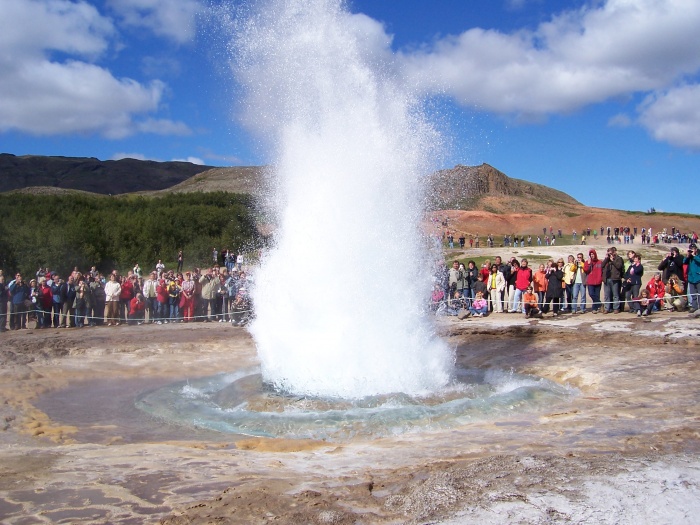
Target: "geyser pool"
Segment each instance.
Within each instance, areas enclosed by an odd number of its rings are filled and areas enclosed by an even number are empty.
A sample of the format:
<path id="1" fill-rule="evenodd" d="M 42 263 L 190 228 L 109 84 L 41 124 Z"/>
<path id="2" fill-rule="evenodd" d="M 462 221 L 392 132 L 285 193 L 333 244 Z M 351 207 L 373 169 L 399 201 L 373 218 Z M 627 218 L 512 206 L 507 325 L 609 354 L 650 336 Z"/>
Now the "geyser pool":
<path id="1" fill-rule="evenodd" d="M 139 409 L 157 418 L 186 427 L 214 430 L 221 432 L 256 436 L 337 440 L 370 438 L 453 427 L 480 420 L 500 418 L 535 410 L 551 409 L 553 405 L 569 401 L 575 390 L 542 378 L 500 370 L 456 369 L 451 385 L 430 394 L 413 397 L 404 393 L 392 393 L 353 399 L 333 399 L 281 394 L 271 386 L 263 384 L 259 369 L 254 368 L 172 384 L 140 396 L 135 404 Z"/>
<path id="2" fill-rule="evenodd" d="M 268 0 L 237 25 L 234 42 L 235 71 L 244 94 L 244 120 L 267 144 L 273 167 L 270 174 L 274 181 L 270 208 L 277 220 L 273 246 L 265 253 L 252 290 L 255 318 L 250 328 L 256 344 L 264 380 L 282 392 L 305 396 L 358 399 L 395 392 L 417 397 L 447 386 L 454 366 L 450 349 L 437 337 L 425 311 L 431 285 L 426 243 L 420 233 L 422 192 L 421 177 L 430 171 L 439 138 L 420 112 L 419 102 L 402 83 L 383 27 L 366 16 L 351 14 L 340 0 Z"/>

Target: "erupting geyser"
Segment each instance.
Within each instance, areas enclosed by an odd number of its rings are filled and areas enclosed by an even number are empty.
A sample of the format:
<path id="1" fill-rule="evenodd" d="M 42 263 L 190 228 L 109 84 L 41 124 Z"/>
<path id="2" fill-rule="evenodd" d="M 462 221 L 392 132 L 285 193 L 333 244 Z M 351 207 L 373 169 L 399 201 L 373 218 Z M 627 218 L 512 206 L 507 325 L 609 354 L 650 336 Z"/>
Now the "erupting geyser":
<path id="1" fill-rule="evenodd" d="M 419 228 L 422 213 L 421 176 L 430 171 L 437 135 L 422 117 L 417 101 L 397 76 L 387 36 L 376 21 L 349 13 L 341 0 L 272 0 L 265 2 L 236 29 L 236 73 L 245 94 L 246 122 L 270 146 L 275 190 L 271 200 L 276 216 L 275 242 L 256 273 L 253 294 L 256 317 L 250 328 L 257 346 L 264 381 L 283 392 L 312 396 L 352 398 L 395 392 L 418 395 L 444 387 L 450 380 L 453 362 L 449 348 L 435 336 L 425 310 L 431 284 L 425 244 Z"/>

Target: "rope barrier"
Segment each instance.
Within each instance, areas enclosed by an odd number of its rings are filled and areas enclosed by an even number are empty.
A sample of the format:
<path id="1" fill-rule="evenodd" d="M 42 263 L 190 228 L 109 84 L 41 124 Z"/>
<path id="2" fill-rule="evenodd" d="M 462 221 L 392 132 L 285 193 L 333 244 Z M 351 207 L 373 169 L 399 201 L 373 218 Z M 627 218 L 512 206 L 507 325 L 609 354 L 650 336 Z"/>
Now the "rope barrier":
<path id="1" fill-rule="evenodd" d="M 595 305 L 601 306 L 612 305 L 614 301 L 612 299 L 608 301 L 603 300 L 596 302 L 587 300 L 570 303 L 563 298 L 559 299 L 559 306 L 568 305 L 579 307 L 582 303 L 584 308 L 592 307 Z M 685 298 L 690 303 L 690 298 L 694 296 L 696 304 L 700 304 L 700 293 L 696 294 L 684 293 L 685 294 L 673 296 L 669 294 L 662 297 L 648 298 L 649 301 L 659 302 L 662 301 L 668 302 L 674 299 L 681 298 Z M 629 304 L 634 303 L 638 303 L 644 298 L 640 297 L 635 297 L 628 300 L 625 296 L 619 295 L 619 304 L 625 303 Z M 432 306 L 446 304 L 456 301 L 455 299 L 443 299 L 439 301 L 431 300 L 429 304 Z M 468 303 L 472 303 L 475 299 L 467 296 L 461 298 Z M 483 298 L 489 304 L 491 303 L 490 296 L 487 291 Z M 513 305 L 513 300 L 509 297 L 509 301 L 500 301 L 504 305 Z M 553 300 L 541 302 L 538 297 L 538 307 L 543 304 L 547 304 Z M 523 304 L 522 296 L 518 303 Z"/>
<path id="2" fill-rule="evenodd" d="M 135 317 L 129 317 L 128 313 L 123 317 L 91 316 L 87 314 L 78 318 L 84 322 L 97 321 L 104 323 L 122 323 L 126 324 L 130 322 L 154 324 L 159 322 L 163 324 L 182 322 L 199 322 L 203 321 L 216 322 L 233 322 L 233 316 L 239 316 L 248 317 L 253 313 L 253 309 L 230 311 L 207 315 L 194 315 L 187 317 L 182 316 L 182 309 L 178 308 L 178 317 L 170 317 L 169 312 L 161 317 L 155 312 L 146 318 L 146 309 L 143 316 Z M 76 313 L 74 307 L 70 313 L 56 312 L 52 310 L 34 309 L 28 309 L 21 313 L 25 315 L 33 314 L 37 317 L 42 316 L 49 317 L 49 326 L 57 315 L 60 323 L 70 318 L 75 326 Z M 668 295 L 658 298 L 649 298 L 649 301 L 658 302 L 665 301 L 668 305 L 673 299 L 683 298 L 697 307 L 700 303 L 700 293 L 694 294 L 687 293 L 680 295 Z M 438 311 L 443 305 L 448 309 L 456 299 L 444 299 L 437 301 L 431 300 L 428 304 L 429 309 Z M 575 310 L 581 308 L 581 301 L 569 303 L 563 297 L 559 302 L 560 309 L 569 308 Z M 583 308 L 589 309 L 596 305 L 604 307 L 608 305 L 612 306 L 613 300 L 607 301 L 594 302 L 584 299 Z M 627 299 L 620 295 L 619 304 L 627 304 L 631 308 L 632 303 L 640 303 L 642 297 Z M 501 301 L 504 308 L 503 312 L 508 312 L 514 301 L 510 298 L 506 301 Z M 468 309 L 474 299 L 470 297 L 463 297 Z M 483 297 L 487 302 L 487 306 L 491 304 L 489 292 Z M 673 307 L 664 306 L 658 308 L 659 311 L 672 310 Z M 538 308 L 550 303 L 552 299 L 541 304 L 538 298 Z M 525 307 L 521 297 L 518 302 L 521 310 Z M 7 317 L 17 314 L 8 310 Z M 691 301 L 691 297 L 695 297 L 695 302 Z M 165 308 L 169 310 L 169 304 Z"/>

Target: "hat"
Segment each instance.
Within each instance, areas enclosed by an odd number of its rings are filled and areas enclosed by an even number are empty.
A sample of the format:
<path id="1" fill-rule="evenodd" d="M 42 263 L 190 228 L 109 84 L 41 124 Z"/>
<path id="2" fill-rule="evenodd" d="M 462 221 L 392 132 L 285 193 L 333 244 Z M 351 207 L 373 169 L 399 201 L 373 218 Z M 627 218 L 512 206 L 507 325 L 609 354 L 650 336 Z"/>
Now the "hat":
<path id="1" fill-rule="evenodd" d="M 696 248 L 697 248 L 696 242 L 695 244 L 694 242 L 689 245 L 689 249 Z"/>

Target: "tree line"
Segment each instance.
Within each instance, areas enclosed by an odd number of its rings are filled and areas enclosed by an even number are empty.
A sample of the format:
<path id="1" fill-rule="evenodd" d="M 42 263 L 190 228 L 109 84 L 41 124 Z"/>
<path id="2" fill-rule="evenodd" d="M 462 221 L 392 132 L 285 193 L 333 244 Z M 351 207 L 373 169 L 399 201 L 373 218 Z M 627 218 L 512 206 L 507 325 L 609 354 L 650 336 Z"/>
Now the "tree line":
<path id="1" fill-rule="evenodd" d="M 174 266 L 178 250 L 183 249 L 186 268 L 210 264 L 212 247 L 249 250 L 259 247 L 262 241 L 256 227 L 254 203 L 251 196 L 224 192 L 198 193 L 194 192 L 152 197 L 129 195 L 116 197 L 77 194 L 69 195 L 0 194 L 0 268 L 12 276 L 17 270 L 32 276 L 40 265 L 64 274 L 76 267 L 87 271 L 93 264 L 102 272 L 128 269 L 138 262 L 143 269 L 151 269 L 160 258 L 170 269 Z"/>

